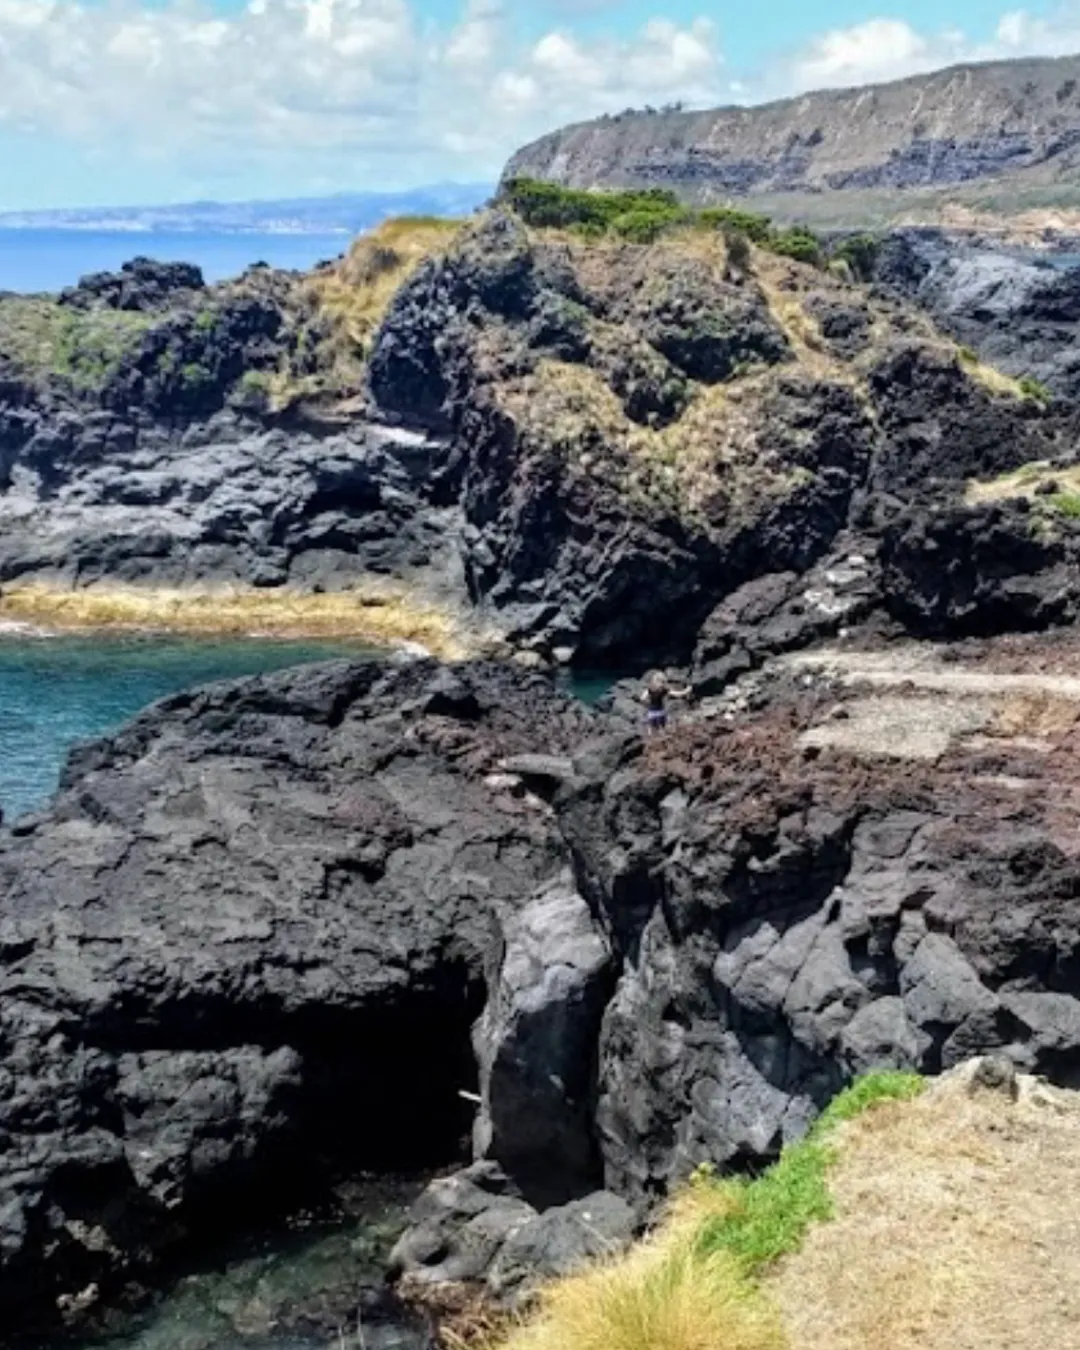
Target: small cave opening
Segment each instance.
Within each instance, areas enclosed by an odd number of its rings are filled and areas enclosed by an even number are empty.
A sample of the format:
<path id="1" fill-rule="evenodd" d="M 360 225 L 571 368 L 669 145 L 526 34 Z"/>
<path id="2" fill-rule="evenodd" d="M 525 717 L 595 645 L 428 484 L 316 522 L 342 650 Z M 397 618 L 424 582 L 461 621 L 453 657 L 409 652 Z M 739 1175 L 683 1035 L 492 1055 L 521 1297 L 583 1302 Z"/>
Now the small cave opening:
<path id="1" fill-rule="evenodd" d="M 295 1244 L 379 1227 L 378 1242 L 389 1244 L 386 1223 L 404 1227 L 408 1207 L 433 1175 L 469 1162 L 479 1074 L 472 1048 L 472 1030 L 486 999 L 485 983 L 473 964 L 463 959 L 365 1004 L 327 1000 L 303 1010 L 265 1007 L 213 1018 L 209 1008 L 185 1008 L 169 1027 L 158 1024 L 153 1046 L 139 1045 L 150 1082 L 167 1082 L 170 1065 L 194 1070 L 188 1089 L 146 1108 L 150 1122 L 146 1158 L 157 1148 L 177 1172 L 184 1199 L 176 1208 L 164 1207 L 137 1182 L 128 1162 L 115 1158 L 108 1169 L 82 1162 L 54 1177 L 51 1197 L 64 1213 L 106 1229 L 129 1256 L 114 1264 L 107 1251 L 71 1244 L 20 1291 L 5 1294 L 29 1340 L 12 1340 L 23 1350 L 77 1340 L 84 1330 L 127 1325 L 198 1273 L 229 1272 L 254 1252 L 287 1262 Z M 66 1329 L 57 1294 L 92 1287 L 96 1298 Z M 284 1084 L 259 1079 L 260 1066 L 287 1049 L 297 1068 Z M 229 1096 L 230 1064 L 253 1066 L 247 1088 Z M 381 1288 L 380 1262 L 390 1253 L 388 1244 L 369 1264 L 371 1290 Z M 200 1078 L 191 1060 L 208 1055 L 216 1067 Z M 126 1129 L 116 1110 L 101 1117 L 118 1136 Z"/>
<path id="2" fill-rule="evenodd" d="M 347 1019 L 310 1030 L 298 1047 L 305 1062 L 303 1100 L 298 1125 L 312 1150 L 333 1170 L 420 1172 L 468 1160 L 479 1075 L 471 1043 L 472 1027 L 484 1008 L 484 982 L 461 976 L 356 1020 Z"/>
<path id="3" fill-rule="evenodd" d="M 337 1009 L 326 1007 L 301 1019 L 268 1019 L 261 1032 L 264 1045 L 288 1044 L 299 1053 L 302 1070 L 295 1086 L 278 1103 L 275 1127 L 246 1160 L 236 1159 L 189 1193 L 179 1238 L 160 1245 L 152 1285 L 167 1284 L 190 1269 L 227 1267 L 238 1249 L 280 1250 L 300 1230 L 345 1228 L 367 1221 L 372 1187 L 392 1196 L 403 1226 L 406 1208 L 435 1174 L 470 1162 L 478 1073 L 470 1035 L 487 997 L 483 980 L 463 963 L 443 970 L 427 987 L 404 989 L 399 996 L 365 1008 Z"/>

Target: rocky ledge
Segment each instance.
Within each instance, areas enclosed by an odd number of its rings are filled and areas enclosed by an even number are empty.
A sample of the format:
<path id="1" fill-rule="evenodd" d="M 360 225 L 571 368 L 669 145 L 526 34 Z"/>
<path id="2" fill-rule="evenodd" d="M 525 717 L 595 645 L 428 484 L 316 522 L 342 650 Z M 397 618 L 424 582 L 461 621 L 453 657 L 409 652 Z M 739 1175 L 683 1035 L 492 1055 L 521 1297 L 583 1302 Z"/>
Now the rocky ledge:
<path id="1" fill-rule="evenodd" d="M 1080 703 L 1072 638 L 1022 638 L 936 648 L 891 644 L 818 649 L 744 676 L 725 696 L 689 711 L 665 737 L 646 743 L 621 713 L 589 710 L 515 667 L 333 664 L 195 691 L 157 705 L 114 737 L 75 752 L 54 805 L 0 837 L 0 1297 L 6 1327 L 42 1323 L 139 1278 L 178 1247 L 312 1194 L 343 1173 L 398 1163 L 469 1164 L 426 1194 L 394 1259 L 406 1289 L 469 1280 L 504 1299 L 596 1248 L 625 1240 L 658 1197 L 702 1161 L 738 1168 L 772 1157 L 853 1074 L 887 1065 L 934 1073 L 991 1048 L 1066 1085 L 1080 1074 L 1080 932 L 1075 733 Z"/>

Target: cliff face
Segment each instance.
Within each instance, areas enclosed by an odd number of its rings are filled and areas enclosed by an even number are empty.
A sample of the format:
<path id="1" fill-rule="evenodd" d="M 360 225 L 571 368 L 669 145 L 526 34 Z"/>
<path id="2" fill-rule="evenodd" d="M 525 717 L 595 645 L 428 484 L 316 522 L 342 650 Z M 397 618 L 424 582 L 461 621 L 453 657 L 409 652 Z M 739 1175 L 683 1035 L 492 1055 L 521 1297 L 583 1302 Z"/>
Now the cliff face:
<path id="1" fill-rule="evenodd" d="M 707 203 L 751 195 L 898 192 L 1014 181 L 1029 186 L 1074 183 L 1080 163 L 1080 57 L 961 66 L 889 84 L 839 91 L 823 91 L 767 105 L 688 113 L 628 113 L 566 128 L 525 147 L 511 160 L 505 176 L 529 176 L 577 187 L 623 186 L 672 188 L 690 202 Z"/>
<path id="2" fill-rule="evenodd" d="M 1030 516 L 966 501 L 970 480 L 992 482 L 1037 460 L 1072 473 L 1075 441 L 1069 415 L 976 363 L 901 300 L 854 285 L 833 273 L 756 250 L 736 267 L 716 231 L 680 232 L 647 245 L 533 229 L 501 210 L 443 237 L 424 261 L 376 241 L 352 265 L 311 279 L 258 275 L 216 290 L 158 276 L 100 279 L 57 301 L 0 300 L 0 353 L 7 353 L 0 395 L 0 579 L 8 606 L 48 588 L 236 586 L 294 594 L 398 584 L 523 650 L 589 667 L 688 660 L 697 646 L 710 681 L 722 683 L 709 615 L 748 585 L 783 573 L 769 604 L 789 605 L 806 576 L 851 553 L 866 560 L 857 586 L 863 610 L 878 608 L 921 630 L 961 625 L 969 632 L 1069 622 L 1080 600 L 1071 566 L 1080 526 L 1051 489 Z M 1014 573 L 1006 579 L 965 541 L 973 534 L 1009 549 Z M 807 641 L 817 620 L 777 637 L 773 647 Z M 941 549 L 957 559 L 944 584 L 934 580 Z"/>

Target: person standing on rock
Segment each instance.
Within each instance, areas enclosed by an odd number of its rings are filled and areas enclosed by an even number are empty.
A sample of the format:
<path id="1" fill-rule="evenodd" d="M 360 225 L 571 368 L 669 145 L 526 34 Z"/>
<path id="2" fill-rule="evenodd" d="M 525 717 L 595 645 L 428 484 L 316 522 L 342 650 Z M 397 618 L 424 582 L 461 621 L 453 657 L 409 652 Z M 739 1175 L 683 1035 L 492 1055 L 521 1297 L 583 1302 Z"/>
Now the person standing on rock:
<path id="1" fill-rule="evenodd" d="M 689 686 L 677 689 L 672 687 L 666 675 L 660 672 L 652 672 L 646 679 L 641 699 L 646 709 L 646 733 L 651 736 L 658 734 L 666 728 L 668 723 L 667 699 L 685 699 L 690 697 L 692 691 Z"/>

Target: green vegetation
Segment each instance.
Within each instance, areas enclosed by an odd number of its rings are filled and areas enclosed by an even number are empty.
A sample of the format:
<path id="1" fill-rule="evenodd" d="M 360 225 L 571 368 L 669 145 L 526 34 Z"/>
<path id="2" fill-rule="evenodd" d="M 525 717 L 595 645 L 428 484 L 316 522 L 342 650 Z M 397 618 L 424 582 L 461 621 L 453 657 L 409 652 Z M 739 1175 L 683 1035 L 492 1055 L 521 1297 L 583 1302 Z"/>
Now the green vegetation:
<path id="1" fill-rule="evenodd" d="M 0 299 L 0 358 L 4 358 L 29 379 L 62 379 L 78 389 L 99 388 L 116 370 L 124 357 L 135 348 L 154 317 L 143 313 L 102 309 L 83 310 L 59 304 L 51 298 L 39 296 L 11 296 Z"/>
<path id="2" fill-rule="evenodd" d="M 505 190 L 506 201 L 527 223 L 538 227 L 567 228 L 583 227 L 589 231 L 620 233 L 641 228 L 646 220 L 658 230 L 686 222 L 691 213 L 682 207 L 674 193 L 659 189 L 636 191 L 592 191 L 564 188 L 555 184 L 519 177 L 509 182 Z"/>
<path id="3" fill-rule="evenodd" d="M 705 228 L 736 231 L 758 244 L 767 245 L 771 234 L 772 226 L 767 216 L 734 208 L 705 208 L 696 213 L 696 220 Z"/>
<path id="4" fill-rule="evenodd" d="M 273 381 L 269 371 L 257 369 L 248 369 L 243 372 L 238 383 L 238 388 L 245 393 L 254 395 L 269 394 L 271 390 Z"/>
<path id="5" fill-rule="evenodd" d="M 673 192 L 662 189 L 612 191 L 573 189 L 528 178 L 516 178 L 505 184 L 503 199 L 526 223 L 534 227 L 569 229 L 590 238 L 612 236 L 638 243 L 650 243 L 665 235 L 681 229 L 722 232 L 725 236 L 742 235 L 767 251 L 817 266 L 825 259 L 821 241 L 805 226 L 775 229 L 768 217 L 736 208 L 718 207 L 694 209 L 684 206 Z"/>
<path id="6" fill-rule="evenodd" d="M 1047 505 L 1059 513 L 1071 519 L 1080 519 L 1080 493 L 1058 492 L 1046 498 Z"/>
<path id="7" fill-rule="evenodd" d="M 726 1191 L 731 1203 L 730 1212 L 705 1224 L 699 1237 L 703 1251 L 724 1249 L 740 1260 L 751 1273 L 799 1247 L 812 1221 L 828 1219 L 832 1213 L 826 1175 L 835 1154 L 826 1140 L 836 1127 L 884 1101 L 909 1100 L 921 1092 L 925 1083 L 916 1074 L 878 1073 L 862 1078 L 833 1101 L 804 1140 L 785 1149 L 778 1161 L 757 1178 L 704 1182 Z"/>
<path id="8" fill-rule="evenodd" d="M 684 1193 L 674 1201 L 665 1224 L 627 1254 L 560 1281 L 542 1294 L 537 1315 L 509 1336 L 504 1350 L 739 1350 L 780 1350 L 785 1341 L 779 1315 L 757 1279 L 779 1258 L 799 1249 L 811 1224 L 832 1217 L 827 1174 L 836 1154 L 828 1139 L 838 1125 L 883 1102 L 910 1100 L 922 1090 L 923 1081 L 915 1075 L 882 1072 L 862 1079 L 835 1100 L 804 1141 L 785 1149 L 779 1161 L 755 1179 L 718 1179 L 710 1166 L 699 1168 Z"/>
<path id="9" fill-rule="evenodd" d="M 873 235 L 864 233 L 844 239 L 831 253 L 831 260 L 846 263 L 854 279 L 864 282 L 871 280 L 875 272 L 880 248 L 880 241 Z"/>
<path id="10" fill-rule="evenodd" d="M 1049 389 L 1043 384 L 1032 376 L 1022 376 L 1018 382 L 1018 388 L 1023 397 L 1030 399 L 1045 405 L 1051 401 L 1051 395 Z"/>
<path id="11" fill-rule="evenodd" d="M 183 392 L 190 396 L 197 396 L 214 385 L 214 378 L 211 372 L 203 365 L 193 362 L 189 362 L 182 366 L 179 373 L 179 383 Z"/>
<path id="12" fill-rule="evenodd" d="M 962 345 L 958 349 L 958 357 L 963 364 L 969 366 L 974 366 L 979 364 L 979 358 L 976 352 L 970 346 Z"/>
<path id="13" fill-rule="evenodd" d="M 806 226 L 795 226 L 789 229 L 772 232 L 765 246 L 772 252 L 778 255 L 788 257 L 800 262 L 816 266 L 822 263 L 824 254 L 821 242 Z"/>
<path id="14" fill-rule="evenodd" d="M 811 1143 L 818 1141 L 832 1132 L 836 1127 L 861 1115 L 883 1102 L 912 1100 L 922 1094 L 926 1086 L 925 1079 L 915 1073 L 882 1071 L 863 1076 L 835 1098 L 820 1116 L 811 1131 L 809 1138 Z"/>

